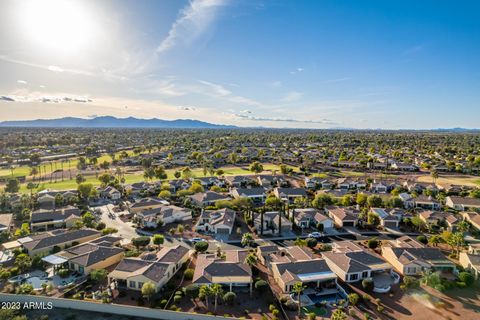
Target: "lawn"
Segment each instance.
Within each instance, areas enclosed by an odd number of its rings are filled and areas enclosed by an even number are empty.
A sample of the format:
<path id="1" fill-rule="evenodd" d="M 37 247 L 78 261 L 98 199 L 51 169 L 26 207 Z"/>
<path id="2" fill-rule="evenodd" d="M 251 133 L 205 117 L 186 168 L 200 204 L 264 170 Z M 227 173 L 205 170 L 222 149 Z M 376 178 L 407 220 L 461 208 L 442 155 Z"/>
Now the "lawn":
<path id="1" fill-rule="evenodd" d="M 66 179 L 63 181 L 40 183 L 36 191 L 47 189 L 62 190 L 77 189 L 77 184 L 75 179 Z M 221 168 L 224 172 L 224 176 L 240 175 L 253 174 L 247 167 L 230 166 Z M 128 184 L 145 181 L 142 170 L 137 172 L 125 174 L 125 182 Z M 85 176 L 86 182 L 91 183 L 95 186 L 99 186 L 100 183 L 94 174 L 93 176 Z M 270 164 L 265 164 L 264 167 L 265 171 L 280 170 L 278 165 Z M 202 177 L 204 176 L 202 168 L 194 168 L 192 171 L 194 177 Z M 165 170 L 169 179 L 175 179 L 174 174 L 177 170 L 181 170 L 181 168 L 177 168 L 175 169 L 171 169 Z M 30 191 L 26 187 L 26 183 L 21 186 L 20 192 L 29 193 Z M 99 171 L 99 175 L 103 173 L 103 171 Z M 69 169 L 64 166 L 65 171 Z"/>
<path id="2" fill-rule="evenodd" d="M 322 307 L 310 306 L 306 307 L 303 307 L 302 310 L 305 315 L 309 314 L 310 313 L 315 313 L 316 316 L 325 317 L 328 313 L 327 309 Z"/>
<path id="3" fill-rule="evenodd" d="M 462 175 L 440 175 L 438 179 L 437 178 L 437 183 L 443 186 L 446 185 L 452 184 L 457 185 L 476 186 L 480 186 L 480 180 L 478 176 Z M 418 181 L 421 182 L 433 182 L 431 176 L 429 175 L 418 176 Z"/>

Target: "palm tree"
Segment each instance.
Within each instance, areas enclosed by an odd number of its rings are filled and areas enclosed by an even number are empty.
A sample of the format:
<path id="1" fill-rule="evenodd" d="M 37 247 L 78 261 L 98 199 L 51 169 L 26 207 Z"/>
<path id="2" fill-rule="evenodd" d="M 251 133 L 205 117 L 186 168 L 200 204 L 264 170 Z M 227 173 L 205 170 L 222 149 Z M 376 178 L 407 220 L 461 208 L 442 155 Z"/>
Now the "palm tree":
<path id="1" fill-rule="evenodd" d="M 251 246 L 251 245 L 253 241 L 253 237 L 251 233 L 244 233 L 241 240 L 241 244 L 244 246 Z"/>
<path id="2" fill-rule="evenodd" d="M 31 167 L 30 170 L 30 174 L 33 178 L 32 177 L 33 181 L 35 181 L 35 178 L 38 173 L 38 171 L 37 167 Z"/>
<path id="3" fill-rule="evenodd" d="M 209 308 L 209 297 L 212 296 L 212 291 L 209 285 L 202 285 L 200 288 L 199 292 L 199 296 L 205 298 L 205 304 L 208 311 Z"/>
<path id="4" fill-rule="evenodd" d="M 298 315 L 300 318 L 301 312 L 301 294 L 306 287 L 301 283 L 303 282 L 296 282 L 294 285 L 292 290 L 296 293 L 298 301 Z"/>
<path id="5" fill-rule="evenodd" d="M 214 303 L 214 313 L 216 313 L 218 300 L 218 297 L 223 295 L 223 289 L 221 285 L 216 283 L 216 284 L 211 285 L 211 290 L 212 294 L 214 297 L 215 298 Z"/>
<path id="6" fill-rule="evenodd" d="M 252 268 L 257 262 L 257 257 L 254 252 L 250 252 L 246 257 L 244 262 Z"/>
<path id="7" fill-rule="evenodd" d="M 434 185 L 435 184 L 439 176 L 437 170 L 435 170 L 435 169 L 431 171 L 431 175 L 433 180 Z"/>

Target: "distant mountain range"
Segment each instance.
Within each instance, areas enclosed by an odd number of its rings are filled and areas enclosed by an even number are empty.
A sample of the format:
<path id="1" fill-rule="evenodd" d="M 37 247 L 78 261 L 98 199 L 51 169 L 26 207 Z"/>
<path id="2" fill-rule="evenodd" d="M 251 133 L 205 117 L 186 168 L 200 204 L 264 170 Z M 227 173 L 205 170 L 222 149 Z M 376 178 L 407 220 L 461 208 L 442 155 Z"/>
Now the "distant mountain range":
<path id="1" fill-rule="evenodd" d="M 118 118 L 110 116 L 102 116 L 89 119 L 70 117 L 55 119 L 44 119 L 17 121 L 8 121 L 0 122 L 0 127 L 21 127 L 44 128 L 158 128 L 205 129 L 216 129 L 235 128 L 235 126 L 214 124 L 197 120 L 188 119 L 166 120 L 152 118 L 154 119 L 141 119 L 132 117 L 126 118 Z"/>

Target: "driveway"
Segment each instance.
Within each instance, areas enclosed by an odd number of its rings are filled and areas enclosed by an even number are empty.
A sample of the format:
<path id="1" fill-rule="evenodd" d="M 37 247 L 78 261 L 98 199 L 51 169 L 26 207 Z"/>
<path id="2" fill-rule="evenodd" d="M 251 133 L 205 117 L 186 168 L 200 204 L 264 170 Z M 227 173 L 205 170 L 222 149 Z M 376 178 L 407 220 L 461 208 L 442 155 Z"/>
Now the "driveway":
<path id="1" fill-rule="evenodd" d="M 101 212 L 100 220 L 105 223 L 106 227 L 110 228 L 114 228 L 118 230 L 118 233 L 115 234 L 122 237 L 125 239 L 122 243 L 128 243 L 131 239 L 140 236 L 136 232 L 134 227 L 133 227 L 131 222 L 123 222 L 117 215 L 127 212 L 119 212 L 115 213 L 113 210 L 114 206 L 113 204 L 106 204 L 108 205 L 101 206 L 94 208 Z"/>

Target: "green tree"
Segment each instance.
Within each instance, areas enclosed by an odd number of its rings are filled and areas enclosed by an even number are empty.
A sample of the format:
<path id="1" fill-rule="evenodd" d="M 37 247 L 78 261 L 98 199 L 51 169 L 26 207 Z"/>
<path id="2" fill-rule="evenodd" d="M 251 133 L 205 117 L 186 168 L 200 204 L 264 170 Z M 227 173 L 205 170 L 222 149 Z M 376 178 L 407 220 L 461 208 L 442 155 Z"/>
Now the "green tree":
<path id="1" fill-rule="evenodd" d="M 164 236 L 161 234 L 155 234 L 152 239 L 154 245 L 159 246 L 161 246 L 164 242 Z"/>
<path id="2" fill-rule="evenodd" d="M 32 260 L 29 255 L 25 253 L 20 253 L 22 254 L 18 254 L 15 259 L 14 264 L 21 272 L 23 272 L 30 268 L 32 265 Z"/>
<path id="3" fill-rule="evenodd" d="M 343 310 L 344 309 L 337 308 L 339 309 L 335 309 L 330 318 L 332 320 L 345 320 L 347 319 L 347 315 L 346 314 Z"/>
<path id="4" fill-rule="evenodd" d="M 148 302 L 156 291 L 156 287 L 155 284 L 149 281 L 149 282 L 144 283 L 141 289 L 141 292 L 144 297 L 147 298 Z"/>
<path id="5" fill-rule="evenodd" d="M 250 165 L 249 170 L 257 174 L 262 173 L 264 169 L 262 164 L 260 162 L 256 161 Z"/>
<path id="6" fill-rule="evenodd" d="M 108 275 L 108 271 L 104 269 L 95 269 L 90 272 L 90 276 L 91 280 L 98 283 L 106 279 Z"/>
<path id="7" fill-rule="evenodd" d="M 199 294 L 199 298 L 201 299 L 205 299 L 205 304 L 208 311 L 209 308 L 209 299 L 213 294 L 213 293 L 210 286 L 205 284 L 200 287 Z"/>
<path id="8" fill-rule="evenodd" d="M 242 236 L 241 244 L 245 247 L 246 246 L 251 247 L 254 243 L 253 235 L 250 233 L 244 233 Z"/>
<path id="9" fill-rule="evenodd" d="M 20 189 L 20 184 L 18 180 L 13 178 L 9 179 L 8 179 L 6 184 L 5 187 L 5 192 L 10 193 L 17 193 Z"/>
<path id="10" fill-rule="evenodd" d="M 298 317 L 300 317 L 301 313 L 301 308 L 302 304 L 301 299 L 301 295 L 305 288 L 307 288 L 301 283 L 303 282 L 296 282 L 293 286 L 292 290 L 296 295 L 298 303 Z"/>
<path id="11" fill-rule="evenodd" d="M 204 241 L 199 241 L 194 245 L 195 251 L 201 253 L 205 252 L 208 248 L 209 245 L 208 242 Z"/>
<path id="12" fill-rule="evenodd" d="M 212 294 L 212 295 L 214 298 L 214 313 L 216 313 L 218 301 L 218 298 L 222 296 L 223 294 L 223 289 L 221 285 L 216 283 L 210 286 Z"/>

